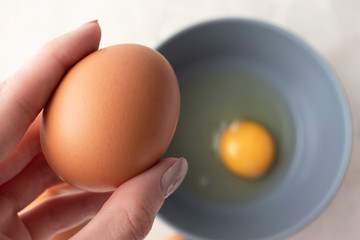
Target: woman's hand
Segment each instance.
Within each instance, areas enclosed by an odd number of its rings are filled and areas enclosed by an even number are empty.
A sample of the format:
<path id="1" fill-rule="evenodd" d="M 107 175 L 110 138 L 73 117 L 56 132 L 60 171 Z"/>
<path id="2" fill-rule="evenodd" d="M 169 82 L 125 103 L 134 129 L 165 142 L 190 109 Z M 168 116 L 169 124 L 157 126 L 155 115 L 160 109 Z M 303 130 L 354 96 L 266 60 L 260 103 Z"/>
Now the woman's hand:
<path id="1" fill-rule="evenodd" d="M 17 214 L 46 189 L 62 182 L 49 167 L 41 152 L 39 136 L 39 129 L 40 113 L 53 91 L 64 75 L 70 68 L 85 56 L 98 49 L 101 36 L 101 31 L 98 22 L 94 21 L 84 25 L 73 31 L 47 43 L 18 71 L 8 79 L 0 84 L 0 239 L 48 239 L 57 233 L 74 227 L 87 220 L 92 219 L 73 239 L 142 239 L 147 235 L 152 225 L 153 221 L 165 198 L 173 192 L 181 183 L 187 172 L 187 163 L 185 159 L 169 158 L 160 160 L 155 166 L 122 184 L 114 193 L 97 193 L 81 192 L 52 199 L 45 202 L 22 214 Z"/>

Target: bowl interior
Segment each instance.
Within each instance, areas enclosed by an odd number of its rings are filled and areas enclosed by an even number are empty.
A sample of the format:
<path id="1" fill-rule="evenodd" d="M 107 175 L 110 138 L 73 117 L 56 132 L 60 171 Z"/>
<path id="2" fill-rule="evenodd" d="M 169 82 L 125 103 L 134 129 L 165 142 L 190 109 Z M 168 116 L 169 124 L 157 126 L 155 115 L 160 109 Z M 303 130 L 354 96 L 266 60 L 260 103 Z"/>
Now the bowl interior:
<path id="1" fill-rule="evenodd" d="M 186 156 L 189 162 L 189 173 L 180 189 L 166 201 L 159 214 L 162 218 L 190 238 L 199 239 L 276 239 L 290 235 L 313 219 L 328 203 L 336 191 L 345 173 L 349 157 L 351 144 L 351 130 L 350 115 L 343 91 L 333 72 L 321 58 L 303 42 L 291 34 L 271 25 L 255 21 L 236 19 L 227 19 L 209 22 L 192 27 L 176 35 L 161 45 L 158 49 L 170 62 L 178 77 L 181 94 L 181 112 L 177 130 L 166 154 L 168 156 Z M 277 153 L 274 166 L 266 176 L 255 181 L 248 181 L 233 175 L 224 168 L 217 154 L 217 140 L 222 128 L 235 119 L 243 119 L 256 121 L 264 125 L 271 133 L 275 140 Z"/>

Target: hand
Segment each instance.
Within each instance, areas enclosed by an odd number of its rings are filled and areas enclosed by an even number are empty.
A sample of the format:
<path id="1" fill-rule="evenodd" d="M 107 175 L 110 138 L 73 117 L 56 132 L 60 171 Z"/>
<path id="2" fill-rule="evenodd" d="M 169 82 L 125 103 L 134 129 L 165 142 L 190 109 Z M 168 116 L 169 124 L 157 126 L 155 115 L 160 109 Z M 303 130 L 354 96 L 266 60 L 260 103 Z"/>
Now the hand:
<path id="1" fill-rule="evenodd" d="M 81 192 L 51 199 L 22 214 L 17 214 L 46 189 L 62 182 L 49 167 L 41 152 L 39 137 L 39 129 L 40 113 L 55 88 L 68 69 L 84 57 L 97 49 L 99 45 L 101 34 L 100 26 L 95 21 L 84 25 L 77 29 L 45 44 L 23 67 L 7 80 L 0 83 L 0 223 L 0 239 L 48 239 L 57 233 L 74 227 L 87 220 L 92 219 L 73 239 L 141 239 L 147 235 L 152 225 L 153 221 L 165 198 L 175 190 L 181 183 L 187 171 L 187 163 L 185 159 L 168 158 L 160 160 L 155 166 L 122 184 L 112 193 L 97 193 Z"/>

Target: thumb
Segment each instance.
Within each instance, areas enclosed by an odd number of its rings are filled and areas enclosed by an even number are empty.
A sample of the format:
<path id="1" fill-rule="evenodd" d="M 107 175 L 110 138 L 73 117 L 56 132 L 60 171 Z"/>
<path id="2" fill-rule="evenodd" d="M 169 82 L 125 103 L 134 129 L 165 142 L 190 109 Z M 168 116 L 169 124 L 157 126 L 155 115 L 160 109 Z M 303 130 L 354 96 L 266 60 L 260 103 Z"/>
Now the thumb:
<path id="1" fill-rule="evenodd" d="M 73 240 L 78 239 L 122 239 L 126 240 L 135 239 L 143 239 L 149 232 L 152 226 L 154 220 L 166 197 L 173 193 L 183 181 L 188 169 L 187 161 L 183 158 L 178 159 L 174 158 L 167 158 L 160 161 L 150 169 L 131 179 L 121 185 L 111 196 L 103 206 L 97 215 L 89 222 L 87 226 L 72 238 Z"/>

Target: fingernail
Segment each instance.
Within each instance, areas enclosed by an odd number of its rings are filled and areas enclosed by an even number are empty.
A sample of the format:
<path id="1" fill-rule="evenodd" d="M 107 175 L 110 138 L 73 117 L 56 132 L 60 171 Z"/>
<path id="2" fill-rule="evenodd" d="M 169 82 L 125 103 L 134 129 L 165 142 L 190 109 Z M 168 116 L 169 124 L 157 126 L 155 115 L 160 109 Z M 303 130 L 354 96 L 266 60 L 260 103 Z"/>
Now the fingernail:
<path id="1" fill-rule="evenodd" d="M 98 19 L 96 19 L 91 21 L 90 21 L 83 24 L 79 26 L 79 28 L 90 24 L 97 23 L 98 23 Z"/>
<path id="2" fill-rule="evenodd" d="M 184 179 L 186 175 L 188 169 L 188 165 L 186 159 L 184 158 L 179 158 L 173 165 L 169 167 L 165 173 L 163 175 L 161 181 L 161 188 L 163 193 L 165 197 L 166 198 L 172 194 L 180 185 Z"/>

